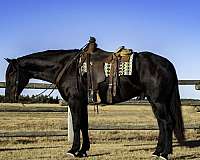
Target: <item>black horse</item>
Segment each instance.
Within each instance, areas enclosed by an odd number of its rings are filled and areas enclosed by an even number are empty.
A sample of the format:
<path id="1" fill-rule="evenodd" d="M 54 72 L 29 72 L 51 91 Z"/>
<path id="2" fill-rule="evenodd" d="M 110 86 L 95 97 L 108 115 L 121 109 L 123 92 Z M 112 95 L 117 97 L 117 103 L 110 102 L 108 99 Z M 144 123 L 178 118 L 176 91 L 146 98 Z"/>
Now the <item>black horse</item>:
<path id="1" fill-rule="evenodd" d="M 29 81 L 32 78 L 44 80 L 55 84 L 59 77 L 59 81 L 56 85 L 60 93 L 64 100 L 68 101 L 72 116 L 73 123 L 74 137 L 72 148 L 67 153 L 79 157 L 87 156 L 86 151 L 88 151 L 90 147 L 90 143 L 88 133 L 88 112 L 87 107 L 88 103 L 87 94 L 87 76 L 81 75 L 79 65 L 80 50 L 48 50 L 41 52 L 35 53 L 15 59 L 6 59 L 9 63 L 6 74 L 6 88 L 5 92 L 8 102 L 14 102 L 18 100 L 18 97 Z M 132 98 L 144 94 L 148 99 L 151 105 L 159 126 L 159 134 L 157 146 L 153 155 L 168 159 L 168 154 L 172 153 L 172 135 L 173 131 L 179 143 L 183 143 L 185 139 L 184 132 L 184 126 L 182 117 L 180 97 L 178 87 L 178 82 L 176 72 L 171 62 L 162 57 L 149 52 L 142 52 L 138 53 L 135 53 L 133 63 L 133 76 L 120 76 L 119 84 L 117 90 L 117 95 L 113 99 L 113 104 L 131 99 Z M 102 103 L 107 103 L 106 97 L 106 92 L 108 88 L 108 77 L 103 82 L 99 83 L 99 93 Z M 82 132 L 83 142 L 80 150 L 80 130 Z M 100 49 L 96 49 L 100 52 L 106 52 Z"/>

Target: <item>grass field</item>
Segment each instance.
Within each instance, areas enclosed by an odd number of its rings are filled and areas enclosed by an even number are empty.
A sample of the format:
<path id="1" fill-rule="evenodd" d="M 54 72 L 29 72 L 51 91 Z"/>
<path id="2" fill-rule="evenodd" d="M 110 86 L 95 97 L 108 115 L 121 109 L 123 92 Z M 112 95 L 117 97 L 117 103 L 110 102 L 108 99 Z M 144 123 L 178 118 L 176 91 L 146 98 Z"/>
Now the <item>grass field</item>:
<path id="1" fill-rule="evenodd" d="M 153 151 L 157 142 L 157 137 L 158 131 L 139 131 L 129 130 L 125 131 L 117 130 L 104 131 L 100 130 L 90 130 L 91 149 L 89 155 L 88 160 L 100 160 L 104 159 L 113 160 L 126 159 L 124 160 L 147 159 L 151 159 L 151 154 Z M 29 159 L 34 160 L 39 160 L 60 159 L 64 160 L 70 158 L 66 156 L 66 152 L 71 146 L 67 141 L 67 137 L 37 137 L 33 138 L 20 137 L 16 138 L 0 138 L 0 160 L 7 160 L 11 159 L 16 160 L 25 160 Z M 156 122 L 151 110 L 151 106 L 140 106 L 116 105 L 114 106 L 108 106 L 100 107 L 100 113 L 97 115 L 93 110 L 92 106 L 89 107 L 89 120 L 90 128 L 111 126 L 116 127 L 121 127 L 123 126 L 127 128 L 138 125 L 156 125 Z M 59 112 L 14 112 L 0 112 L 0 131 L 40 131 L 61 130 L 65 130 L 67 127 L 67 113 Z M 171 159 L 200 159 L 200 142 L 199 144 L 200 134 L 194 130 L 187 130 L 186 135 L 188 140 L 193 144 L 193 148 L 185 147 L 180 147 L 175 140 L 173 144 L 174 148 L 174 153 L 171 157 Z M 200 124 L 200 113 L 197 113 L 191 106 L 183 106 L 184 124 Z M 58 105 L 40 104 L 30 104 L 23 107 L 58 107 Z M 9 107 L 20 107 L 20 104 L 6 104 Z M 5 104 L 0 104 L 0 107 L 4 107 Z"/>

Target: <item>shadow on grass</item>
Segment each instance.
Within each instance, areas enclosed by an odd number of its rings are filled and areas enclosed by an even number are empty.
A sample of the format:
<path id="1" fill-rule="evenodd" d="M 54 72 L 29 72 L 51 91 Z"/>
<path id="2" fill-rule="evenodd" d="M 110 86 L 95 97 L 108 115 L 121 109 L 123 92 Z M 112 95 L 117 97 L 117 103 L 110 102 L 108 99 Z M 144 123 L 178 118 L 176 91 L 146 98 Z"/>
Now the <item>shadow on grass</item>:
<path id="1" fill-rule="evenodd" d="M 191 140 L 187 141 L 183 144 L 185 145 L 181 145 L 177 143 L 178 144 L 173 145 L 173 147 L 179 147 L 184 146 L 190 148 L 200 147 L 200 140 Z M 128 151 L 130 152 L 138 151 L 142 150 L 146 151 L 155 149 L 155 147 L 148 147 L 150 148 L 146 148 L 132 149 Z M 152 146 L 152 144 L 143 144 L 146 146 Z M 140 146 L 138 145 L 123 145 L 126 146 Z"/>
<path id="2" fill-rule="evenodd" d="M 156 145 L 156 143 L 143 143 L 141 144 L 130 144 L 130 145 L 128 144 L 124 144 L 125 147 L 129 147 L 134 146 L 132 147 L 137 146 L 135 147 L 144 145 L 146 146 L 149 146 Z"/>
<path id="3" fill-rule="evenodd" d="M 190 148 L 200 147 L 200 140 L 187 140 L 189 141 L 185 141 L 183 145 L 177 144 L 178 145 L 173 145 L 173 147 L 182 146 L 184 146 Z"/>
<path id="4" fill-rule="evenodd" d="M 111 153 L 107 152 L 105 153 L 96 154 L 88 155 L 88 157 L 95 157 L 100 156 L 109 155 Z"/>
<path id="5" fill-rule="evenodd" d="M 191 141 L 186 141 L 184 145 L 187 147 L 191 148 L 200 147 L 200 140 L 189 140 Z"/>
<path id="6" fill-rule="evenodd" d="M 129 152 L 142 151 L 140 150 L 145 151 L 151 151 L 155 150 L 155 147 L 152 147 L 148 148 L 138 148 L 129 150 Z"/>
<path id="7" fill-rule="evenodd" d="M 183 145 L 178 144 L 178 142 L 172 142 L 174 143 L 173 147 L 185 146 L 186 147 L 191 148 L 200 147 L 200 140 L 187 140 L 189 141 L 185 141 Z M 143 143 L 145 144 L 129 144 L 131 145 L 127 144 L 123 145 L 126 147 L 135 146 L 142 146 L 140 145 L 151 146 L 155 144 L 153 143 L 145 143 L 147 144 Z"/>
<path id="8" fill-rule="evenodd" d="M 174 158 L 172 159 L 177 160 L 190 159 L 194 159 L 198 158 L 199 160 L 200 154 L 197 154 L 193 155 L 195 154 L 191 154 L 189 155 L 177 156 Z"/>
<path id="9" fill-rule="evenodd" d="M 64 146 L 45 146 L 47 147 L 43 146 L 45 147 L 39 146 L 33 146 L 35 147 L 30 147 L 16 148 L 0 148 L 0 152 L 3 151 L 14 151 L 25 150 L 38 149 L 52 148 L 60 148 Z"/>

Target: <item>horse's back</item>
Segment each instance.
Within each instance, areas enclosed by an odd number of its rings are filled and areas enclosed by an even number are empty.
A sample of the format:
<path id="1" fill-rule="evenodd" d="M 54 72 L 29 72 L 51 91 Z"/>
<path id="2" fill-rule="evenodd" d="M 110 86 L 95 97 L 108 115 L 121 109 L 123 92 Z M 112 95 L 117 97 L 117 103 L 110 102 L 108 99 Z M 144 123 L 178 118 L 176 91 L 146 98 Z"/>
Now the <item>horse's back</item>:
<path id="1" fill-rule="evenodd" d="M 176 74 L 175 68 L 174 67 L 172 63 L 166 58 L 158 55 L 151 52 L 140 52 L 139 54 L 138 52 L 136 63 L 136 68 L 144 70 L 148 70 L 152 73 L 150 74 L 167 74 L 171 73 L 172 74 Z"/>
<path id="2" fill-rule="evenodd" d="M 141 85 L 145 90 L 147 93 L 148 94 L 152 94 L 152 92 L 155 94 L 160 94 L 160 92 L 164 93 L 163 96 L 167 96 L 172 89 L 173 85 L 176 85 L 178 82 L 176 72 L 174 67 L 172 63 L 167 59 L 163 57 L 150 52 L 141 52 L 137 55 L 136 62 L 136 69 L 139 79 Z"/>

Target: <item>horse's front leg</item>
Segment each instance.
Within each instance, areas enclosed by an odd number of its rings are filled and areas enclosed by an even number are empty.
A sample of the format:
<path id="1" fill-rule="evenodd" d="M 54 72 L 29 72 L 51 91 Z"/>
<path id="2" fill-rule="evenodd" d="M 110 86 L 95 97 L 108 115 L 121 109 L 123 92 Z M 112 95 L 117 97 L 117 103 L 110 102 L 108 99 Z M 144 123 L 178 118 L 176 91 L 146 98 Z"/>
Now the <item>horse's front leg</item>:
<path id="1" fill-rule="evenodd" d="M 75 96 L 71 96 L 73 97 L 70 97 L 68 103 L 69 103 L 69 107 L 71 111 L 73 126 L 74 136 L 72 148 L 66 153 L 69 155 L 71 155 L 75 157 L 78 152 L 80 148 L 80 130 L 81 122 L 80 124 L 81 120 L 81 102 L 79 98 Z"/>
<path id="2" fill-rule="evenodd" d="M 88 132 L 88 115 L 87 102 L 84 104 L 83 105 L 81 111 L 81 129 L 83 140 L 82 146 L 80 150 L 77 155 L 79 157 L 86 157 L 87 155 L 87 153 L 85 152 L 89 151 L 90 147 L 90 144 Z"/>

